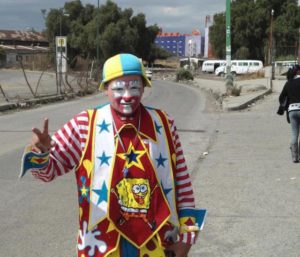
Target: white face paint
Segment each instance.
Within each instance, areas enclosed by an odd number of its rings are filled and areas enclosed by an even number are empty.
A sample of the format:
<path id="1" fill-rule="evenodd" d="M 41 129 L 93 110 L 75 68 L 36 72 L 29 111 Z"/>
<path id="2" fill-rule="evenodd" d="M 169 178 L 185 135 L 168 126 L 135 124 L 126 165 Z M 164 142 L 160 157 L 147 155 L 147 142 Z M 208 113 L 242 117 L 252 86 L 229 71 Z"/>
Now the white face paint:
<path id="1" fill-rule="evenodd" d="M 108 95 L 112 104 L 113 108 L 120 113 L 126 116 L 130 115 L 138 108 L 143 92 L 143 83 L 141 77 L 136 75 L 130 76 L 125 76 L 121 78 L 114 80 L 109 83 L 108 91 Z"/>
<path id="2" fill-rule="evenodd" d="M 111 88 L 113 92 L 115 98 L 122 97 L 140 96 L 141 93 L 140 90 L 142 88 L 142 84 L 141 80 L 131 80 L 127 81 L 121 80 L 117 80 L 112 82 Z"/>

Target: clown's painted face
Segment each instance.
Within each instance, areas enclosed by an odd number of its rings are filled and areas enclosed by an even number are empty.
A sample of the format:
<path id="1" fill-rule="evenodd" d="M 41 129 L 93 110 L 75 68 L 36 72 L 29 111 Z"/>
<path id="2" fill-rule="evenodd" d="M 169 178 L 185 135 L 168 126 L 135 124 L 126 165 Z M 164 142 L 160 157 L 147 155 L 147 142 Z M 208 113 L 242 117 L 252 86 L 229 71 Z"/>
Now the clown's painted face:
<path id="1" fill-rule="evenodd" d="M 108 86 L 107 93 L 113 109 L 123 116 L 129 116 L 133 115 L 138 108 L 144 91 L 143 81 L 140 75 L 129 75 L 127 76 L 123 76 L 119 78 L 109 81 Z"/>

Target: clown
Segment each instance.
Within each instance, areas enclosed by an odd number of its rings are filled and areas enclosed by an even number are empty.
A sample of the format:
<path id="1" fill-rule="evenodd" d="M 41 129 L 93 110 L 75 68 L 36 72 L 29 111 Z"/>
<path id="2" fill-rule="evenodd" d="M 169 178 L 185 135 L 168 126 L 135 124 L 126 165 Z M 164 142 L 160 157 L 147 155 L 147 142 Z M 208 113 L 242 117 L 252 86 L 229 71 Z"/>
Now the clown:
<path id="1" fill-rule="evenodd" d="M 33 129 L 32 143 L 24 152 L 21 177 L 29 170 L 37 178 L 46 182 L 71 171 L 75 172 L 78 187 L 79 219 L 78 244 L 77 251 L 78 257 L 136 257 L 149 256 L 162 257 L 173 251 L 177 257 L 186 257 L 191 245 L 195 243 L 198 232 L 202 227 L 205 215 L 205 210 L 196 209 L 190 180 L 174 121 L 164 111 L 144 106 L 141 102 L 145 87 L 151 87 L 151 83 L 147 78 L 141 60 L 132 54 L 119 54 L 108 59 L 103 66 L 103 78 L 99 88 L 107 93 L 109 104 L 84 111 L 73 118 L 51 137 L 48 133 L 48 119 L 45 120 L 43 130 Z"/>

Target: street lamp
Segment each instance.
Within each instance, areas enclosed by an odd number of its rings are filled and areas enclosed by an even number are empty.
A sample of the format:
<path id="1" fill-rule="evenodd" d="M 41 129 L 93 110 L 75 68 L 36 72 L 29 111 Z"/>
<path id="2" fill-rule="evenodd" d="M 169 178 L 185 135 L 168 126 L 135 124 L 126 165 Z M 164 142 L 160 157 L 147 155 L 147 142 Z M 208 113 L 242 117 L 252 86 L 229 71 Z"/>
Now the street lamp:
<path id="1" fill-rule="evenodd" d="M 59 36 L 62 36 L 62 18 L 63 16 L 68 17 L 69 17 L 69 14 L 64 11 L 64 9 L 62 9 L 59 18 L 60 16 L 60 23 L 59 21 L 60 25 L 60 29 Z"/>
<path id="2" fill-rule="evenodd" d="M 269 57 L 270 64 L 272 65 L 271 74 L 271 78 L 273 81 L 274 77 L 274 57 L 273 40 L 273 23 L 274 9 L 272 9 L 271 12 L 270 30 L 269 47 L 270 50 Z"/>

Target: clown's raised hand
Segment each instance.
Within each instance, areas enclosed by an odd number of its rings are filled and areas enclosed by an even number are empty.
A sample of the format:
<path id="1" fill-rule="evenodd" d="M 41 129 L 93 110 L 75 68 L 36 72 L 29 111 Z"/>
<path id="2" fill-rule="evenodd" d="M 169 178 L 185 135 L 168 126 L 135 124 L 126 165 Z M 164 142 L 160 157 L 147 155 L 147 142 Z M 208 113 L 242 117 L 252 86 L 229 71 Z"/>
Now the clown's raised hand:
<path id="1" fill-rule="evenodd" d="M 48 126 L 49 128 L 49 121 L 47 117 L 44 121 L 43 128 L 43 130 L 42 131 L 37 128 L 32 128 L 33 135 L 32 138 L 31 142 L 32 150 L 37 152 L 40 153 L 44 153 L 49 151 L 52 146 L 54 146 L 54 141 L 52 141 L 50 136 L 49 133 Z"/>

